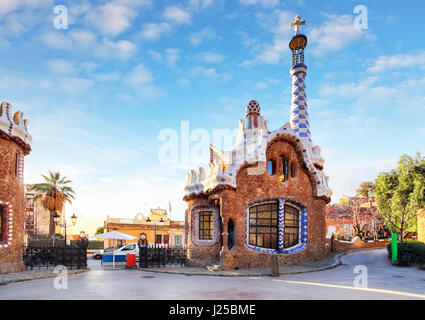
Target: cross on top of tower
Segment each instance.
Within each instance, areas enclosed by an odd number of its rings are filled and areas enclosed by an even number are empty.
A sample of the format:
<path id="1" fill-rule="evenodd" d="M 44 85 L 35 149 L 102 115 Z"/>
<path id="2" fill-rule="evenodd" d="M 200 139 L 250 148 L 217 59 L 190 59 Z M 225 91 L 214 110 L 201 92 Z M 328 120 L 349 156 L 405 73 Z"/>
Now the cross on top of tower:
<path id="1" fill-rule="evenodd" d="M 296 14 L 295 21 L 290 24 L 290 27 L 295 27 L 295 35 L 299 35 L 300 33 L 300 26 L 306 24 L 306 21 L 301 21 L 301 16 L 297 15 Z"/>

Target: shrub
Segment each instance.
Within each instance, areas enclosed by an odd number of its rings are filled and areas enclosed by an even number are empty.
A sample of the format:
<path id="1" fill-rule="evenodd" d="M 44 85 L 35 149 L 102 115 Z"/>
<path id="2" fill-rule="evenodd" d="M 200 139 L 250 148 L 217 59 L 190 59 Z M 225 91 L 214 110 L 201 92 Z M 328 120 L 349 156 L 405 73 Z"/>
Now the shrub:
<path id="1" fill-rule="evenodd" d="M 402 244 L 398 241 L 398 257 L 401 264 L 410 265 L 410 264 L 425 265 L 425 243 L 417 241 L 406 239 Z M 392 244 L 390 241 L 387 245 L 388 257 L 391 258 L 392 256 Z"/>

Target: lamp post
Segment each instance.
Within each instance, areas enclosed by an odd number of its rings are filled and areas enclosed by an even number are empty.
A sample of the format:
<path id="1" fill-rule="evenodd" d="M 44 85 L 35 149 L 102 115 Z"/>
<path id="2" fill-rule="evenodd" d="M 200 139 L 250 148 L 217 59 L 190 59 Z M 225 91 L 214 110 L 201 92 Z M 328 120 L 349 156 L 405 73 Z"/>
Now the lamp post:
<path id="1" fill-rule="evenodd" d="M 65 246 L 67 243 L 67 226 L 66 219 L 63 220 L 65 221 L 61 224 L 59 223 L 60 217 L 56 212 L 53 216 L 54 224 L 63 227 L 65 230 Z M 71 217 L 71 222 L 73 226 L 75 226 L 77 218 L 77 217 L 74 212 L 74 214 Z"/>
<path id="2" fill-rule="evenodd" d="M 154 243 L 156 247 L 156 237 L 157 225 L 156 223 L 152 224 L 154 225 Z M 147 225 L 150 226 L 153 221 L 148 217 L 146 220 Z M 161 217 L 160 221 L 159 222 L 159 223 L 161 227 L 164 222 L 163 218 Z"/>

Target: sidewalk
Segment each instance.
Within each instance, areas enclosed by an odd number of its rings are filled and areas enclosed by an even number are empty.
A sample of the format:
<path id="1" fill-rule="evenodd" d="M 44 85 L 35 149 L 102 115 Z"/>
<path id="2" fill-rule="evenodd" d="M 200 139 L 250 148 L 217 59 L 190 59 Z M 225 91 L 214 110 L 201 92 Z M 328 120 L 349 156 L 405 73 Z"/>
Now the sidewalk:
<path id="1" fill-rule="evenodd" d="M 178 274 L 190 276 L 194 275 L 209 276 L 238 277 L 268 276 L 271 276 L 271 267 L 242 269 L 238 270 L 230 270 L 210 271 L 206 268 L 198 267 L 199 268 L 191 267 L 182 267 L 170 268 L 155 268 L 137 269 L 138 271 L 160 273 Z M 310 262 L 302 264 L 282 267 L 279 267 L 280 275 L 291 274 L 295 274 L 320 271 L 333 268 L 341 264 L 340 257 L 345 254 L 353 252 L 351 251 L 334 253 L 327 256 L 324 260 L 316 262 Z"/>
<path id="2" fill-rule="evenodd" d="M 5 285 L 9 283 L 19 282 L 26 281 L 41 279 L 53 278 L 59 275 L 55 273 L 53 269 L 36 269 L 34 270 L 28 270 L 20 272 L 14 273 L 4 274 L 0 274 L 0 285 Z M 71 275 L 89 271 L 91 269 L 69 269 L 67 271 L 68 275 Z"/>

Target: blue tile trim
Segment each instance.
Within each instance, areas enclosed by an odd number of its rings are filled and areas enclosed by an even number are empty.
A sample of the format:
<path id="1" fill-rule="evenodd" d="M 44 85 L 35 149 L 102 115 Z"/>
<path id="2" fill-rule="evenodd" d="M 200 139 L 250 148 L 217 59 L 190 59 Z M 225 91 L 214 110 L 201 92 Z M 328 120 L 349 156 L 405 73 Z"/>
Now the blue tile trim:
<path id="1" fill-rule="evenodd" d="M 303 204 L 295 200 L 283 197 L 278 198 L 268 198 L 254 201 L 247 204 L 245 208 L 245 244 L 248 249 L 264 253 L 273 254 L 278 254 L 282 255 L 287 254 L 293 254 L 301 251 L 307 248 L 308 242 L 308 211 L 307 207 Z M 267 249 L 254 246 L 249 244 L 249 207 L 254 204 L 269 201 L 276 201 L 277 199 L 279 202 L 279 236 L 278 241 L 279 249 Z M 283 241 L 284 219 L 284 206 L 285 202 L 292 203 L 296 204 L 301 207 L 300 216 L 299 240 L 298 244 L 290 248 L 283 248 Z"/>

